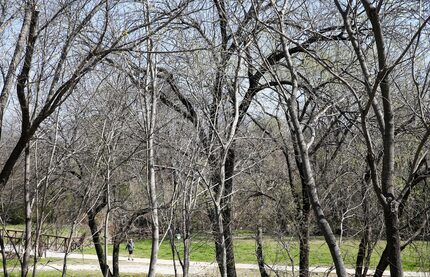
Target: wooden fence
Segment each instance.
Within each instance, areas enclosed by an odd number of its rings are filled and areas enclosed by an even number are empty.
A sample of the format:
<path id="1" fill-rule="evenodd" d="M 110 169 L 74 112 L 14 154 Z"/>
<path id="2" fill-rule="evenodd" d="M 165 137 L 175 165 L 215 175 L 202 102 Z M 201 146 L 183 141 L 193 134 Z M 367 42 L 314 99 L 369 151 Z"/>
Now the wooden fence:
<path id="1" fill-rule="evenodd" d="M 67 250 L 68 243 L 70 238 L 65 236 L 54 235 L 46 234 L 41 234 L 39 241 L 39 249 L 38 253 L 39 257 L 46 255 L 46 251 L 63 252 Z M 3 238 L 5 247 L 8 252 L 16 252 L 20 253 L 22 249 L 23 245 L 23 240 L 25 232 L 21 230 L 5 229 L 1 229 L 0 234 Z M 85 237 L 72 237 L 70 253 L 83 245 Z M 36 235 L 32 232 L 33 239 Z M 34 246 L 32 248 L 34 251 Z"/>

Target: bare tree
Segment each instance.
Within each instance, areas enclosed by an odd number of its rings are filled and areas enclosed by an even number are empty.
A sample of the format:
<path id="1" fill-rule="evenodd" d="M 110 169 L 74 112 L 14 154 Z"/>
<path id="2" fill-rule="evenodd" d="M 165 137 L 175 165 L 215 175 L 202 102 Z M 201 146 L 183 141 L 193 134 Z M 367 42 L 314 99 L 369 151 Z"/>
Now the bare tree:
<path id="1" fill-rule="evenodd" d="M 382 258 L 390 265 L 390 276 L 403 276 L 401 257 L 400 224 L 399 216 L 401 212 L 404 199 L 401 195 L 397 197 L 394 183 L 395 173 L 395 130 L 395 113 L 394 109 L 391 75 L 396 67 L 406 58 L 405 56 L 430 19 L 429 16 L 421 23 L 402 49 L 397 57 L 392 61 L 389 55 L 383 22 L 384 18 L 381 14 L 384 8 L 382 0 L 374 4 L 369 1 L 360 1 L 367 16 L 366 20 L 370 26 L 376 49 L 377 75 L 372 77 L 369 68 L 369 58 L 366 53 L 357 33 L 357 25 L 352 21 L 357 15 L 355 11 L 360 5 L 349 2 L 342 6 L 339 1 L 335 1 L 342 18 L 361 69 L 366 91 L 369 99 L 366 104 L 361 110 L 362 129 L 366 142 L 368 152 L 367 156 L 373 187 L 384 212 L 385 232 L 387 243 L 386 249 Z M 378 118 L 379 127 L 383 150 L 382 159 L 382 166 L 380 176 L 377 167 L 377 156 L 372 137 L 370 133 L 367 117 L 371 106 Z M 375 98 L 380 91 L 382 103 L 382 111 L 378 105 Z M 376 275 L 382 274 L 380 265 L 378 266 Z M 411 183 L 406 185 L 405 190 L 409 190 Z"/>

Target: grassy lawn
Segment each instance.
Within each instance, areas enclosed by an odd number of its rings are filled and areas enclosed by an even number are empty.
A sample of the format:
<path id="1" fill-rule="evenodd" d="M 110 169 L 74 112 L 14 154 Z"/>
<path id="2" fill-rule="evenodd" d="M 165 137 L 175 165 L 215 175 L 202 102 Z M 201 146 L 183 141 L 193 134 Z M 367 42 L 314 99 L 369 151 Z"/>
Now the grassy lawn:
<path id="1" fill-rule="evenodd" d="M 430 271 L 430 242 L 416 242 L 402 251 L 402 255 L 404 270 L 411 271 Z M 269 238 L 264 241 L 264 253 L 267 264 L 291 265 L 290 259 L 287 253 L 279 243 Z M 313 238 L 310 244 L 310 262 L 311 266 L 328 266 L 332 264 L 329 250 L 324 240 L 320 238 Z M 208 239 L 199 238 L 192 241 L 191 254 L 191 260 L 211 262 L 215 260 L 214 244 Z M 255 241 L 252 239 L 236 239 L 234 242 L 236 263 L 256 263 L 255 250 Z M 359 241 L 355 240 L 345 240 L 341 247 L 345 262 L 348 268 L 354 268 Z M 149 258 L 150 254 L 151 240 L 143 240 L 135 242 L 135 257 Z M 294 265 L 298 265 L 299 253 L 298 242 L 293 240 L 288 243 L 288 248 L 290 255 L 294 262 Z M 381 242 L 376 246 L 371 259 L 371 267 L 376 267 L 380 256 L 385 246 L 385 242 Z M 164 241 L 160 248 L 159 259 L 172 259 L 169 241 Z M 84 249 L 84 253 L 89 254 L 95 254 L 95 250 L 89 247 Z M 120 255 L 126 256 L 127 252 L 123 243 L 120 249 Z"/>
<path id="2" fill-rule="evenodd" d="M 99 272 L 91 271 L 72 271 L 68 270 L 66 276 L 71 277 L 101 277 L 104 275 Z M 44 277 L 56 277 L 61 276 L 61 272 L 55 270 L 51 270 L 49 271 L 39 271 L 37 272 L 37 276 Z M 121 273 L 121 277 L 137 277 L 148 276 L 145 274 L 146 275 L 138 274 L 133 274 Z M 12 272 L 8 275 L 11 277 L 19 277 L 21 276 L 19 272 Z M 32 272 L 29 272 L 30 277 Z"/>
<path id="3" fill-rule="evenodd" d="M 404 270 L 409 271 L 430 271 L 430 242 L 422 242 L 418 241 L 411 245 L 402 252 Z M 266 238 L 264 244 L 264 252 L 266 260 L 270 264 L 291 265 L 290 256 L 294 260 L 294 265 L 298 265 L 298 242 L 295 240 L 288 241 L 287 245 L 290 257 L 284 249 L 278 242 L 270 238 Z M 331 257 L 327 246 L 322 238 L 313 238 L 310 245 L 310 262 L 311 266 L 331 266 Z M 191 254 L 192 261 L 201 261 L 214 262 L 215 258 L 213 242 L 203 237 L 193 239 Z M 237 263 L 247 263 L 256 264 L 255 251 L 255 241 L 251 239 L 240 238 L 235 240 L 235 255 Z M 345 240 L 342 245 L 342 252 L 344 256 L 345 262 L 348 268 L 354 268 L 356 253 L 358 246 L 358 241 L 354 240 Z M 150 254 L 151 240 L 142 240 L 135 242 L 135 257 L 149 258 Z M 169 242 L 165 240 L 160 248 L 159 259 L 172 259 Z M 371 268 L 375 267 L 384 248 L 385 242 L 380 242 L 375 249 L 371 261 Z M 67 276 L 103 276 L 97 271 L 75 271 L 69 270 Z M 19 277 L 19 262 L 15 259 L 8 262 L 9 269 L 15 268 L 10 277 Z M 47 277 L 60 276 L 60 272 L 53 270 L 51 271 L 39 271 L 37 275 L 43 277 Z M 49 258 L 40 260 L 41 264 L 48 262 L 62 263 L 62 259 L 58 258 Z M 249 270 L 245 272 L 241 272 L 240 276 L 259 276 L 257 271 Z M 94 248 L 89 247 L 84 249 L 84 254 L 95 254 Z M 69 259 L 69 264 L 82 264 L 82 260 Z M 125 257 L 127 253 L 124 243 L 121 247 L 120 254 Z M 143 276 L 140 274 L 120 274 L 128 277 Z M 92 260 L 85 260 L 85 263 L 96 263 Z M 109 246 L 111 252 L 113 247 Z"/>

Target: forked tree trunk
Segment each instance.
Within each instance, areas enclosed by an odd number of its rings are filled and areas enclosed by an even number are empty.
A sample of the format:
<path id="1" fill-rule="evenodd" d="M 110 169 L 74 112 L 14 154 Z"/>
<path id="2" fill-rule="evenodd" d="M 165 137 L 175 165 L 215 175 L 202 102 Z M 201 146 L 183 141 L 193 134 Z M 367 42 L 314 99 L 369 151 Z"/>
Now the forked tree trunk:
<path id="1" fill-rule="evenodd" d="M 355 273 L 355 277 L 359 277 L 366 276 L 367 270 L 367 264 L 365 260 L 366 258 L 370 258 L 371 248 L 371 231 L 372 229 L 370 224 L 369 213 L 370 212 L 369 201 L 367 194 L 367 189 L 370 183 L 370 179 L 369 172 L 366 173 L 365 179 L 362 183 L 362 187 L 361 192 L 363 200 L 364 231 L 361 238 L 357 255 Z"/>
<path id="2" fill-rule="evenodd" d="M 399 229 L 398 210 L 395 208 L 391 209 L 387 207 L 384 211 L 385 223 L 386 227 L 387 249 L 387 253 L 390 258 L 389 260 L 390 264 L 390 276 L 397 277 L 403 277 L 403 272 L 401 259 L 400 238 Z"/>
<path id="3" fill-rule="evenodd" d="M 171 225 L 169 229 L 169 239 L 171 251 L 173 264 L 174 272 L 174 276 L 177 277 L 177 272 L 176 259 L 176 255 L 175 238 L 175 233 L 173 230 L 173 226 Z"/>
<path id="4" fill-rule="evenodd" d="M 325 216 L 324 211 L 320 204 L 318 194 L 309 159 L 307 152 L 307 147 L 304 141 L 303 134 L 298 139 L 299 144 L 301 144 L 300 148 L 302 157 L 304 162 L 305 175 L 310 201 L 310 202 L 314 211 L 318 224 L 328 246 L 334 263 L 335 264 L 337 276 L 342 277 L 346 277 L 348 276 L 346 272 L 342 257 L 340 253 L 340 249 L 336 242 L 336 238 L 334 235 L 330 225 Z M 296 110 L 297 110 L 295 106 L 290 104 L 289 108 L 290 112 L 292 118 L 295 117 L 295 124 L 296 132 L 301 132 L 300 125 L 295 114 Z"/>
<path id="5" fill-rule="evenodd" d="M 303 164 L 300 157 L 300 152 L 298 148 L 294 127 L 288 122 L 293 145 L 295 161 L 300 177 L 301 191 L 301 196 L 296 190 L 293 172 L 287 146 L 285 142 L 283 153 L 286 161 L 288 172 L 290 189 L 291 189 L 296 207 L 296 222 L 298 226 L 299 250 L 299 277 L 309 277 L 309 217 L 311 208 L 306 181 L 304 177 Z M 289 119 L 288 111 L 285 111 L 286 118 Z"/>
<path id="6" fill-rule="evenodd" d="M 335 266 L 337 275 L 340 277 L 348 277 L 339 248 L 330 225 L 325 216 L 324 211 L 320 203 L 319 198 L 308 151 L 309 146 L 305 141 L 300 121 L 297 113 L 298 109 L 296 99 L 297 101 L 298 80 L 297 74 L 294 68 L 287 44 L 286 39 L 284 16 L 286 6 L 282 9 L 280 19 L 281 40 L 285 59 L 292 78 L 292 89 L 291 93 L 287 93 L 284 88 L 280 88 L 283 96 L 287 103 L 287 108 L 296 137 L 301 159 L 303 166 L 304 177 L 311 205 L 314 211 L 317 222 L 328 246 Z"/>
<path id="7" fill-rule="evenodd" d="M 387 234 L 387 244 L 382 254 L 375 271 L 374 276 L 375 277 L 382 277 L 384 272 L 389 265 L 390 267 L 390 276 L 402 276 L 403 274 L 400 267 L 400 269 L 396 269 L 391 263 L 392 263 L 391 257 L 396 257 L 400 260 L 400 252 L 398 254 L 396 245 L 391 242 L 390 244 L 388 238 L 389 237 L 391 237 L 390 241 L 395 241 L 396 239 L 396 231 L 398 234 L 398 229 L 392 231 Z M 400 241 L 398 241 L 398 242 L 400 246 Z M 396 261 L 401 263 L 401 259 L 400 261 Z M 400 247 L 399 251 L 401 251 Z M 394 268 L 394 273 L 393 271 Z"/>
<path id="8" fill-rule="evenodd" d="M 385 40 L 379 14 L 379 9 L 368 0 L 361 0 L 366 12 L 367 16 L 371 24 L 376 46 L 379 71 L 384 74 L 375 81 L 380 81 L 379 86 L 382 98 L 384 122 L 385 127 L 382 134 L 383 148 L 383 155 L 381 175 L 381 191 L 386 203 L 382 203 L 384 214 L 385 227 L 387 244 L 387 252 L 389 259 L 391 277 L 403 277 L 403 272 L 401 258 L 398 212 L 398 203 L 395 198 L 394 183 L 394 169 L 395 147 L 395 136 L 394 115 L 389 80 L 390 76 L 387 63 L 387 55 L 385 47 Z"/>

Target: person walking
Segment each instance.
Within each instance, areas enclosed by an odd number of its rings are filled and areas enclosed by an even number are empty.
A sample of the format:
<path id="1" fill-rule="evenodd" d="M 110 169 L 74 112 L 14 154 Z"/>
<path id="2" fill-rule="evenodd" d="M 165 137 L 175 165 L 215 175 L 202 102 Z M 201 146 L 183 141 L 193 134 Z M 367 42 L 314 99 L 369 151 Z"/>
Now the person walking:
<path id="1" fill-rule="evenodd" d="M 127 249 L 129 254 L 128 259 L 129 260 L 133 260 L 131 261 L 135 260 L 133 259 L 134 243 L 132 239 L 129 239 L 127 245 L 126 244 L 126 249 Z"/>

